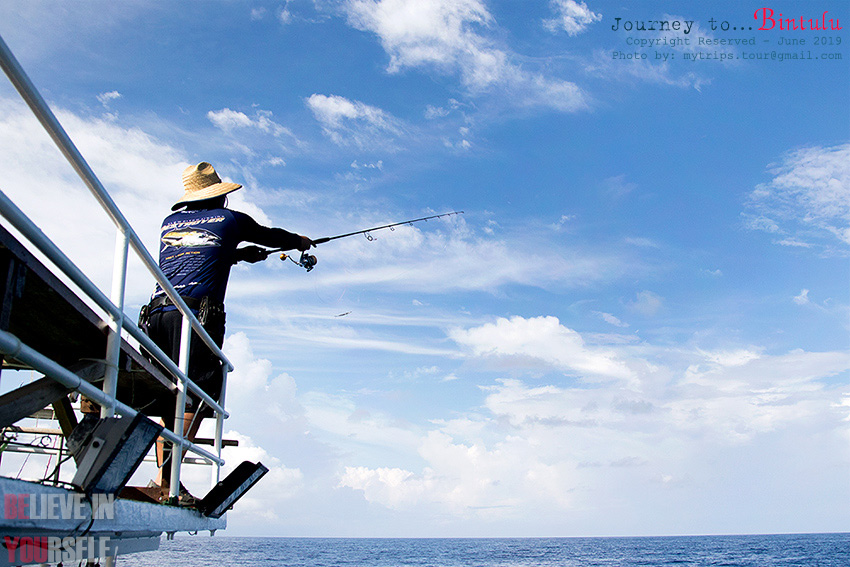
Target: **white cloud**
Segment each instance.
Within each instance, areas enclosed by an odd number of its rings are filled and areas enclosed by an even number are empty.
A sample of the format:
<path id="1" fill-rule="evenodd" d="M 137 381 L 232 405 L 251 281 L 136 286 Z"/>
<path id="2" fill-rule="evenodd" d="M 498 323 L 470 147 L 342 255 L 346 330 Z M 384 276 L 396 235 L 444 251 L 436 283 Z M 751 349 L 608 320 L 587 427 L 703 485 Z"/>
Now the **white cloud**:
<path id="1" fill-rule="evenodd" d="M 833 392 L 826 389 L 820 380 L 848 371 L 848 354 L 837 352 L 812 353 L 798 350 L 782 355 L 770 356 L 749 354 L 737 359 L 723 360 L 706 368 L 696 366 L 689 368 L 682 383 L 681 395 L 669 403 L 673 420 L 680 428 L 707 435 L 720 435 L 729 442 L 738 443 L 751 440 L 754 436 L 787 427 L 796 422 L 801 424 L 830 418 Z"/>
<path id="2" fill-rule="evenodd" d="M 805 305 L 810 303 L 810 300 L 808 296 L 810 290 L 806 289 L 802 289 L 799 295 L 795 296 L 792 301 L 798 305 Z"/>
<path id="3" fill-rule="evenodd" d="M 529 357 L 566 372 L 577 373 L 583 376 L 628 379 L 633 375 L 631 371 L 612 351 L 587 345 L 579 333 L 560 324 L 557 318 L 549 316 L 526 319 L 521 317 L 499 318 L 496 322 L 469 329 L 456 329 L 450 332 L 450 337 L 458 343 L 470 349 L 474 356 Z"/>
<path id="4" fill-rule="evenodd" d="M 278 11 L 278 19 L 283 25 L 287 25 L 291 23 L 293 18 L 292 14 L 289 10 L 287 6 L 288 6 L 288 1 L 287 4 Z"/>
<path id="5" fill-rule="evenodd" d="M 257 297 L 286 291 L 323 289 L 332 290 L 365 286 L 389 290 L 434 294 L 460 290 L 473 290 L 494 293 L 504 286 L 515 284 L 551 289 L 586 286 L 595 282 L 609 281 L 646 270 L 638 261 L 617 256 L 610 251 L 575 248 L 553 240 L 551 232 L 537 237 L 523 230 L 494 237 L 485 227 L 483 236 L 476 234 L 460 216 L 413 226 L 398 226 L 395 230 L 373 233 L 374 243 L 358 237 L 339 240 L 331 247 L 316 250 L 320 262 L 308 278 L 280 278 L 278 274 L 256 273 L 250 282 L 234 281 L 227 291 L 230 297 Z M 326 224 L 308 235 L 343 233 L 351 226 L 374 226 L 386 223 L 386 219 L 372 215 L 356 222 L 348 220 L 332 231 Z M 528 266 L 545 266 L 547 269 L 528 269 Z M 513 253 L 518 249 L 531 250 L 523 254 Z"/>
<path id="6" fill-rule="evenodd" d="M 662 247 L 660 244 L 653 240 L 645 237 L 626 237 L 624 240 L 625 243 L 636 246 L 646 248 L 653 248 L 657 249 Z"/>
<path id="7" fill-rule="evenodd" d="M 97 96 L 97 100 L 106 108 L 108 108 L 111 101 L 119 99 L 122 95 L 117 91 L 112 91 L 108 92 L 105 92 Z"/>
<path id="8" fill-rule="evenodd" d="M 780 232 L 780 227 L 774 220 L 762 215 L 756 216 L 744 213 L 743 216 L 745 227 L 751 230 L 758 230 L 770 233 L 776 233 Z"/>
<path id="9" fill-rule="evenodd" d="M 531 504 L 562 507 L 570 502 L 569 494 L 562 489 L 572 475 L 570 469 L 560 464 L 548 464 L 537 458 L 535 448 L 524 439 L 510 438 L 497 443 L 491 449 L 481 442 L 469 443 L 458 442 L 442 431 L 430 431 L 421 441 L 418 452 L 429 465 L 419 474 L 400 468 L 347 467 L 340 478 L 340 485 L 362 491 L 365 499 L 393 509 L 408 509 L 426 506 L 449 512 L 457 518 L 478 518 L 491 520 L 515 515 L 517 507 Z"/>
<path id="10" fill-rule="evenodd" d="M 356 160 L 351 163 L 351 168 L 356 169 L 372 169 L 383 170 L 383 161 L 379 160 L 374 163 L 360 163 Z"/>
<path id="11" fill-rule="evenodd" d="M 450 70 L 460 67 L 465 83 L 479 87 L 488 85 L 499 77 L 505 61 L 505 54 L 493 48 L 475 29 L 493 25 L 493 19 L 483 3 L 478 0 L 430 0 L 415 2 L 404 0 L 350 0 L 346 5 L 349 21 L 355 28 L 376 33 L 380 38 L 383 46 L 390 56 L 389 72 L 398 72 L 401 68 L 431 65 Z"/>
<path id="12" fill-rule="evenodd" d="M 241 129 L 255 129 L 265 133 L 268 133 L 276 137 L 285 135 L 295 138 L 290 130 L 272 120 L 273 113 L 269 111 L 257 110 L 252 118 L 242 112 L 232 110 L 227 107 L 217 111 L 209 111 L 207 114 L 208 119 L 217 127 L 222 130 L 229 133 Z"/>
<path id="13" fill-rule="evenodd" d="M 390 57 L 388 72 L 395 73 L 405 68 L 419 68 L 432 69 L 444 74 L 459 74 L 462 84 L 476 94 L 496 87 L 508 90 L 510 102 L 522 106 L 543 106 L 563 111 L 575 111 L 587 108 L 587 100 L 582 90 L 573 83 L 530 72 L 513 62 L 516 56 L 487 37 L 487 30 L 495 26 L 495 21 L 481 0 L 348 0 L 343 4 L 350 24 L 357 29 L 374 33 L 379 37 L 383 47 Z"/>
<path id="14" fill-rule="evenodd" d="M 604 321 L 612 325 L 619 327 L 629 327 L 629 324 L 623 322 L 618 318 L 612 314 L 603 312 L 596 312 Z"/>
<path id="15" fill-rule="evenodd" d="M 623 198 L 633 192 L 637 187 L 635 183 L 627 181 L 624 173 L 620 175 L 611 177 L 604 180 L 602 185 L 604 193 L 612 198 L 617 199 Z"/>
<path id="16" fill-rule="evenodd" d="M 384 468 L 370 469 L 366 467 L 346 467 L 344 473 L 340 478 L 339 485 L 363 491 L 366 500 L 372 502 L 378 502 L 390 508 L 397 508 L 407 503 L 416 502 L 430 489 L 431 481 L 413 479 L 414 475 L 412 472 L 397 468 Z"/>
<path id="17" fill-rule="evenodd" d="M 779 245 L 788 247 L 807 248 L 811 248 L 814 246 L 812 243 L 804 242 L 794 238 L 786 238 L 784 239 L 775 241 L 775 243 Z"/>
<path id="18" fill-rule="evenodd" d="M 699 91 L 705 85 L 712 82 L 691 70 L 682 70 L 667 63 L 657 63 L 653 60 L 631 59 L 613 59 L 611 50 L 604 50 L 600 49 L 594 51 L 584 67 L 587 73 L 609 79 L 623 81 L 639 81 L 683 88 L 693 88 Z"/>
<path id="19" fill-rule="evenodd" d="M 715 36 L 712 31 L 700 28 L 700 24 L 696 21 L 687 35 L 683 29 L 666 31 L 659 30 L 645 37 L 645 39 L 660 41 L 665 51 L 673 55 L 669 60 L 629 58 L 630 50 L 623 45 L 614 44 L 608 49 L 596 49 L 585 64 L 585 69 L 588 73 L 608 79 L 622 81 L 639 81 L 682 88 L 693 88 L 698 91 L 711 82 L 711 78 L 705 76 L 694 66 L 693 55 L 701 49 L 693 38 L 700 37 L 712 40 Z M 735 60 L 734 48 L 719 46 L 715 53 L 721 53 L 730 58 L 716 62 L 721 65 L 734 65 Z M 688 19 L 680 16 L 665 14 L 661 19 L 671 21 Z M 616 52 L 618 58 L 613 57 Z"/>
<path id="20" fill-rule="evenodd" d="M 407 129 L 402 122 L 383 110 L 359 101 L 353 101 L 341 96 L 313 94 L 306 101 L 307 106 L 322 125 L 324 133 L 339 145 L 354 145 L 361 148 L 384 147 L 393 147 L 395 138 L 401 136 Z"/>
<path id="21" fill-rule="evenodd" d="M 360 121 L 383 130 L 398 132 L 395 119 L 379 108 L 367 105 L 358 101 L 352 101 L 343 97 L 335 95 L 327 96 L 313 93 L 307 100 L 307 105 L 321 123 L 330 128 L 340 128 L 344 122 L 355 121 Z"/>
<path id="22" fill-rule="evenodd" d="M 741 366 L 761 357 L 759 350 L 743 349 L 736 349 L 734 350 L 699 351 L 706 359 L 718 365 L 726 367 L 731 366 Z"/>
<path id="23" fill-rule="evenodd" d="M 347 443 L 385 448 L 389 447 L 400 453 L 415 448 L 418 442 L 418 433 L 411 424 L 380 411 L 361 407 L 347 394 L 330 394 L 312 390 L 300 398 L 305 407 L 306 415 L 312 427 L 337 440 L 345 439 Z"/>
<path id="24" fill-rule="evenodd" d="M 250 340 L 244 332 L 236 332 L 228 336 L 224 345 L 224 352 L 234 365 L 235 370 L 228 375 L 227 405 L 233 417 L 228 421 L 228 425 L 241 431 L 263 432 L 256 439 L 262 444 L 272 444 L 276 437 L 286 434 L 296 435 L 307 429 L 305 416 L 306 410 L 296 396 L 297 390 L 294 378 L 285 372 L 274 377 L 272 364 L 269 360 L 256 357 Z"/>
<path id="25" fill-rule="evenodd" d="M 648 290 L 637 292 L 635 300 L 634 300 L 627 305 L 631 310 L 646 316 L 654 316 L 661 310 L 664 301 L 662 297 Z"/>
<path id="26" fill-rule="evenodd" d="M 660 502 L 679 507 L 680 497 L 710 505 L 708 492 L 718 489 L 702 470 L 720 456 L 728 460 L 736 447 L 777 431 L 837 430 L 846 418 L 847 399 L 839 390 L 826 387 L 822 380 L 850 370 L 850 355 L 838 352 L 818 353 L 795 351 L 782 355 L 765 355 L 760 348 L 747 347 L 716 351 L 692 351 L 687 356 L 694 364 L 686 370 L 674 370 L 680 351 L 657 349 L 662 364 L 638 366 L 641 388 L 610 382 L 590 388 L 550 384 L 530 385 L 520 379 L 502 379 L 483 389 L 486 395 L 481 411 L 446 421 L 434 420 L 434 428 L 420 438 L 417 452 L 424 462 L 420 470 L 392 466 L 370 467 L 357 464 L 346 466 L 339 485 L 361 491 L 366 500 L 397 510 L 428 510 L 430 518 L 442 510 L 457 518 L 518 519 L 522 525 L 536 524 L 529 511 L 544 525 L 570 525 L 563 515 L 579 514 L 586 522 L 589 508 L 607 513 L 612 506 L 639 517 L 657 509 Z M 482 342 L 514 345 L 502 350 L 540 357 L 538 344 L 501 338 Z M 670 501 L 663 485 L 675 483 L 680 496 Z M 746 463 L 747 473 L 761 479 L 761 464 Z M 630 346 L 616 353 L 619 359 L 629 359 Z M 474 353 L 485 357 L 492 349 L 485 346 Z M 633 498 L 636 490 L 647 498 Z M 798 441 L 787 441 L 789 451 Z M 835 437 L 833 447 L 844 438 Z"/>
<path id="27" fill-rule="evenodd" d="M 570 214 L 568 215 L 562 215 L 557 222 L 552 225 L 552 228 L 557 231 L 563 230 L 565 226 L 569 225 L 573 221 L 578 217 L 574 214 Z"/>
<path id="28" fill-rule="evenodd" d="M 430 120 L 438 118 L 443 118 L 449 115 L 451 111 L 443 107 L 435 107 L 431 105 L 427 105 L 425 113 L 425 117 Z"/>
<path id="29" fill-rule="evenodd" d="M 831 250 L 837 243 L 842 247 L 850 243 L 850 142 L 830 147 L 816 146 L 794 150 L 784 155 L 779 163 L 772 164 L 768 169 L 773 178 L 768 182 L 760 184 L 749 194 L 748 211 L 744 216 L 747 227 L 787 236 L 777 243 L 787 246 L 810 247 L 817 245 Z"/>
<path id="30" fill-rule="evenodd" d="M 214 127 L 221 131 L 216 137 L 221 145 L 221 138 L 231 154 L 241 154 L 246 162 L 261 165 L 269 165 L 273 166 L 286 165 L 281 155 L 303 147 L 304 143 L 288 128 L 275 121 L 272 112 L 256 108 L 249 113 L 226 108 L 207 112 L 206 117 Z M 249 178 L 244 181 L 254 181 Z"/>
<path id="31" fill-rule="evenodd" d="M 602 15 L 595 13 L 589 9 L 585 2 L 578 2 L 575 0 L 550 0 L 550 5 L 555 13 L 556 17 L 543 22 L 545 28 L 553 32 L 563 29 L 568 35 L 573 36 L 578 34 L 585 30 L 591 23 L 602 20 Z"/>
<path id="32" fill-rule="evenodd" d="M 109 296 L 116 228 L 60 154 L 27 108 L 15 99 L 3 99 L 0 105 L 0 165 L 3 171 L 3 191 Z M 125 127 L 108 120 L 80 116 L 57 107 L 54 112 L 93 170 L 156 259 L 159 225 L 181 193 L 180 176 L 187 163 L 182 152 L 135 127 Z M 131 259 L 128 277 L 127 304 L 142 303 L 153 291 L 153 279 L 137 261 Z"/>

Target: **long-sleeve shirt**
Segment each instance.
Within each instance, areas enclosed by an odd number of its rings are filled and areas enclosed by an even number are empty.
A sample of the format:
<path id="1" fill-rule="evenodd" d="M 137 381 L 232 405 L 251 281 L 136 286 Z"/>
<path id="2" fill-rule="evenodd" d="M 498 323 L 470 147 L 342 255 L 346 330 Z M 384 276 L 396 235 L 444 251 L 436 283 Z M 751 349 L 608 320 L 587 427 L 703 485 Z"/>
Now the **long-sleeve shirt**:
<path id="1" fill-rule="evenodd" d="M 236 248 L 239 243 L 246 242 L 287 250 L 297 248 L 301 241 L 300 236 L 279 228 L 268 228 L 259 224 L 246 214 L 224 208 L 195 210 L 182 210 L 172 214 L 163 221 L 160 242 L 160 267 L 181 296 L 199 299 L 207 296 L 212 300 L 223 304 L 231 267 L 236 262 Z M 164 293 L 158 285 L 154 297 L 160 296 Z"/>

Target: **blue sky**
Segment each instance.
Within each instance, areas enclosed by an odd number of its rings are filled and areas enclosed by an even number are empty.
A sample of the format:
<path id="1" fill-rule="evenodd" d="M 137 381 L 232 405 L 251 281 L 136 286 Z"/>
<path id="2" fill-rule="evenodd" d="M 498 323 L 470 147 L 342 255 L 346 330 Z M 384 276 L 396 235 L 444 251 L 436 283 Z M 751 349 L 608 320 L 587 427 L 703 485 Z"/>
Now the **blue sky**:
<path id="1" fill-rule="evenodd" d="M 227 460 L 260 459 L 273 470 L 228 516 L 231 534 L 331 536 L 571 536 L 842 531 L 850 518 L 850 385 L 848 381 L 848 245 L 850 241 L 850 54 L 846 30 L 758 30 L 763 3 L 439 0 L 291 0 L 287 2 L 11 1 L 0 4 L 0 32 L 103 182 L 153 251 L 161 220 L 181 193 L 180 173 L 187 164 L 210 160 L 225 178 L 244 184 L 230 204 L 262 221 L 316 238 L 456 209 L 466 214 L 320 245 L 312 273 L 279 261 L 234 269 L 229 290 L 227 352 L 238 367 L 228 384 L 229 436 L 242 441 Z M 4 190 L 104 288 L 109 289 L 114 231 L 5 81 L 0 87 L 0 168 Z M 844 1 L 769 3 L 777 17 L 836 20 L 849 18 Z M 152 280 L 137 263 L 130 266 L 129 311 L 135 314 L 152 290 Z M 613 31 L 616 17 L 622 22 L 683 21 L 680 31 Z M 201 493 L 209 475 L 201 469 L 189 471 L 189 487 Z M 639 40 L 679 41 L 676 47 L 634 45 Z M 807 44 L 781 46 L 782 37 Z M 755 45 L 716 42 L 754 39 Z"/>

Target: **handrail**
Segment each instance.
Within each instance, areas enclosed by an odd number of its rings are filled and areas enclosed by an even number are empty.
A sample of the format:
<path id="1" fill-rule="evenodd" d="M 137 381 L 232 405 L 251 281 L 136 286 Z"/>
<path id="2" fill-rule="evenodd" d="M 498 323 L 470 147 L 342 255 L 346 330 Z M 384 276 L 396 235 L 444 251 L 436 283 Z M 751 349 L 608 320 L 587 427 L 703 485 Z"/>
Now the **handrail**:
<path id="1" fill-rule="evenodd" d="M 119 229 L 126 232 L 131 245 L 166 294 L 184 315 L 188 317 L 193 328 L 212 351 L 233 371 L 233 366 L 218 346 L 214 342 L 165 276 L 129 223 L 118 208 L 36 89 L 0 35 L 0 65 L 22 97 L 63 154 Z"/>
<path id="2" fill-rule="evenodd" d="M 118 309 L 106 296 L 0 189 L 0 214 L 69 278 L 76 285 L 112 317 L 119 316 Z M 204 400 L 212 409 L 229 418 L 229 413 L 181 371 L 177 365 L 132 321 L 125 319 L 123 326 L 126 331 L 159 360 L 170 372 L 184 381 L 189 389 Z"/>
<path id="3" fill-rule="evenodd" d="M 7 355 L 29 365 L 66 386 L 76 390 L 85 396 L 101 404 L 110 403 L 108 397 L 99 389 L 57 363 L 24 344 L 14 335 L 8 332 L 0 330 L 0 353 Z M 160 435 L 172 442 L 180 445 L 210 461 L 220 465 L 224 464 L 223 460 L 194 444 L 183 439 L 167 429 L 163 429 Z M 131 417 L 137 415 L 138 411 L 116 400 L 115 407 L 119 414 Z"/>
<path id="4" fill-rule="evenodd" d="M 63 155 L 119 230 L 116 245 L 116 264 L 113 274 L 113 298 L 109 299 L 2 193 L 0 212 L 68 277 L 110 316 L 106 358 L 106 371 L 103 390 L 99 390 L 25 345 L 9 333 L 0 334 L 0 348 L 14 348 L 50 371 L 44 373 L 57 381 L 71 380 L 74 388 L 101 404 L 103 417 L 116 412 L 132 416 L 137 412 L 115 398 L 121 335 L 125 331 L 151 352 L 176 378 L 177 386 L 174 432 L 164 430 L 162 435 L 175 445 L 174 452 L 181 455 L 184 447 L 218 464 L 216 479 L 224 462 L 220 456 L 221 442 L 216 438 L 216 457 L 184 439 L 184 418 L 187 389 L 201 397 L 215 411 L 217 436 L 221 430 L 222 420 L 228 416 L 227 412 L 187 376 L 189 367 L 188 356 L 192 330 L 223 363 L 222 394 L 226 385 L 226 374 L 235 368 L 210 336 L 153 259 L 141 240 L 98 179 L 20 65 L 1 36 L 0 39 L 0 65 L 14 86 Z M 182 315 L 181 354 L 177 365 L 136 326 L 125 317 L 123 309 L 126 283 L 126 256 L 130 246 Z M 171 470 L 170 496 L 177 496 L 180 480 L 181 456 Z"/>

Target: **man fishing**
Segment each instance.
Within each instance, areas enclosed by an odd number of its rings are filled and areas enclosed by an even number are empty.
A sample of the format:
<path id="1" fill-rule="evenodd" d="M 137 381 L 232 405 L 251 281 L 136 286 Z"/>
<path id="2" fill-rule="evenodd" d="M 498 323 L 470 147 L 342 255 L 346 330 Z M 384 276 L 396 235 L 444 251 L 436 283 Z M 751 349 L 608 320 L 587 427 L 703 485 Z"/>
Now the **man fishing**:
<path id="1" fill-rule="evenodd" d="M 212 165 L 205 162 L 185 168 L 182 177 L 185 194 L 171 209 L 175 211 L 162 222 L 159 265 L 162 271 L 217 345 L 222 347 L 225 331 L 224 299 L 231 267 L 239 261 L 253 263 L 267 259 L 268 251 L 257 246 L 237 247 L 242 241 L 277 249 L 306 251 L 315 244 L 311 239 L 282 229 L 261 226 L 248 215 L 227 208 L 226 195 L 241 188 L 240 184 L 222 182 Z M 143 310 L 144 327 L 153 341 L 176 363 L 179 359 L 182 315 L 158 285 L 151 301 Z M 193 336 L 190 351 L 188 377 L 215 400 L 221 395 L 223 377 L 221 361 L 197 336 Z M 201 400 L 188 392 L 183 435 L 193 441 L 203 417 L 209 416 L 209 409 L 200 410 Z M 169 487 L 170 466 L 165 463 L 164 442 L 161 438 L 157 446 L 158 463 L 162 464 L 156 484 L 165 496 Z M 185 490 L 181 490 L 181 502 L 190 503 L 194 500 Z"/>

